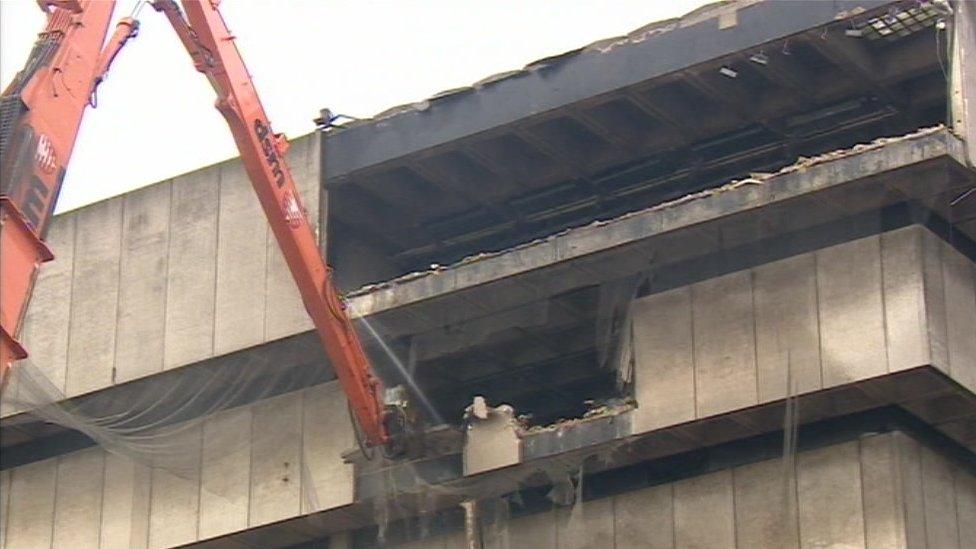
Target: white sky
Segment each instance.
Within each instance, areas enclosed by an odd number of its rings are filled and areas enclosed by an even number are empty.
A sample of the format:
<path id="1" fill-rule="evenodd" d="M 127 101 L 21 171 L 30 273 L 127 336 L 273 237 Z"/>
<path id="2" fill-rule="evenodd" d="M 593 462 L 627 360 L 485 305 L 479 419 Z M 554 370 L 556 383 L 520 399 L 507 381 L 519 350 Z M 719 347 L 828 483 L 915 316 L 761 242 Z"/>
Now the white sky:
<path id="1" fill-rule="evenodd" d="M 535 59 L 567 51 L 602 38 L 620 35 L 652 21 L 679 16 L 707 2 L 703 0 L 386 0 L 226 0 L 220 8 L 234 34 L 276 131 L 295 136 L 310 132 L 320 108 L 329 106 L 334 112 L 366 117 L 395 105 L 420 100 L 442 90 L 468 85 L 490 74 L 518 68 Z M 142 24 L 139 36 L 125 47 L 99 91 L 99 107 L 86 114 L 58 206 L 58 212 L 72 209 L 238 155 L 225 122 L 213 107 L 214 92 L 192 64 L 163 16 L 146 5 L 139 16 Z M 0 0 L 0 85 L 6 86 L 23 64 L 45 19 L 34 0 Z M 135 0 L 119 1 L 115 18 L 130 13 Z"/>

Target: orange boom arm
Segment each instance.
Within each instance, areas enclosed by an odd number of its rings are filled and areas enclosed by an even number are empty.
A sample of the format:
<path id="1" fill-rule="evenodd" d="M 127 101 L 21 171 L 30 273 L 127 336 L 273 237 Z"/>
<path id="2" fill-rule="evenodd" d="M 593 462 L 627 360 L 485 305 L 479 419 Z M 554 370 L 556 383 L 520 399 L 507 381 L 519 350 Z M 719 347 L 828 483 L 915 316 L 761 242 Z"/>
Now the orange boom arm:
<path id="1" fill-rule="evenodd" d="M 40 264 L 54 257 L 43 242 L 86 107 L 120 48 L 137 33 L 138 23 L 129 17 L 121 20 L 107 45 L 103 48 L 115 2 L 94 0 L 40 0 L 39 5 L 47 14 L 46 28 L 40 33 L 24 67 L 0 97 L 0 251 L 0 386 L 6 385 L 11 362 L 28 356 L 18 338 Z"/>
<path id="2" fill-rule="evenodd" d="M 369 446 L 389 446 L 392 441 L 390 432 L 395 426 L 396 407 L 383 405 L 383 387 L 371 367 L 332 280 L 331 271 L 320 252 L 316 236 L 307 221 L 296 185 L 285 157 L 287 142 L 282 135 L 274 133 L 234 40 L 217 8 L 218 0 L 187 0 L 183 2 L 185 18 L 173 0 L 155 0 L 152 6 L 166 15 L 192 59 L 197 70 L 206 75 L 217 94 L 216 107 L 227 121 L 250 179 L 301 295 L 305 307 L 315 326 Z"/>

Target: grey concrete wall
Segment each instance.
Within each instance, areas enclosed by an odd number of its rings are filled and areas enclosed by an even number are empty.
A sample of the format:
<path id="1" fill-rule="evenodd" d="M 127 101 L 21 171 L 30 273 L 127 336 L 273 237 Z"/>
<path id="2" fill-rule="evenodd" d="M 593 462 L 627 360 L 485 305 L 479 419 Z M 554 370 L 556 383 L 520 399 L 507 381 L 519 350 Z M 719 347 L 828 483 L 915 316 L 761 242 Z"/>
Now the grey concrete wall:
<path id="1" fill-rule="evenodd" d="M 637 433 L 780 399 L 787 395 L 787 373 L 792 381 L 791 394 L 805 393 L 924 365 L 933 365 L 976 393 L 976 265 L 925 228 L 912 226 L 789 258 L 642 298 L 634 304 L 635 387 L 638 406 L 634 419 Z"/>
<path id="2" fill-rule="evenodd" d="M 268 399 L 252 405 L 222 412 L 189 426 L 175 436 L 155 441 L 121 441 L 130 444 L 157 444 L 158 462 L 146 463 L 96 447 L 0 472 L 0 546 L 8 549 L 50 547 L 171 547 L 351 503 L 353 496 L 353 467 L 342 462 L 340 453 L 355 446 L 344 395 L 335 382 Z"/>
<path id="3" fill-rule="evenodd" d="M 599 547 L 621 549 L 653 548 L 658 549 L 707 548 L 769 549 L 838 547 L 857 548 L 968 548 L 976 536 L 976 476 L 900 432 L 867 436 L 855 441 L 798 453 L 796 476 L 789 475 L 782 459 L 763 461 L 591 501 L 572 508 L 562 508 L 509 521 L 507 528 L 493 530 L 486 538 L 486 549 L 518 548 L 559 549 Z M 396 547 L 464 548 L 462 538 L 457 534 L 402 544 Z"/>
<path id="4" fill-rule="evenodd" d="M 71 397 L 311 329 L 297 291 L 239 159 L 234 159 L 55 217 L 48 240 L 57 258 L 43 267 L 34 292 L 23 335 L 33 361 L 58 390 Z M 288 155 L 310 219 L 317 229 L 319 221 L 319 150 L 317 133 L 294 140 Z M 4 417 L 16 411 L 4 408 Z"/>

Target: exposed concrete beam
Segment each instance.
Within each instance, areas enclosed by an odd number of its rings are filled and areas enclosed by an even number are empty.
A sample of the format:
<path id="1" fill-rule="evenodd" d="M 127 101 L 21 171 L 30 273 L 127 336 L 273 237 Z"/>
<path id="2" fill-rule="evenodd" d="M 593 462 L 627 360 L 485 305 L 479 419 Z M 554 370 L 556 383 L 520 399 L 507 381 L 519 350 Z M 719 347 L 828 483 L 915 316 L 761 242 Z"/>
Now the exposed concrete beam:
<path id="1" fill-rule="evenodd" d="M 833 215 L 849 214 L 860 208 L 867 210 L 884 205 L 878 201 L 921 200 L 938 195 L 953 186 L 964 186 L 966 182 L 946 181 L 940 185 L 900 182 L 884 197 L 874 189 L 856 194 L 855 184 L 873 176 L 941 159 L 961 165 L 965 162 L 962 141 L 943 129 L 925 131 L 903 138 L 879 141 L 873 145 L 826 155 L 783 170 L 762 180 L 731 185 L 654 207 L 610 221 L 567 231 L 558 235 L 501 252 L 483 254 L 447 268 L 409 275 L 388 283 L 367 287 L 350 295 L 349 300 L 355 316 L 368 316 L 422 302 L 444 294 L 463 291 L 511 277 L 660 237 L 680 234 L 702 224 L 775 206 L 809 195 L 824 197 L 818 207 L 833 211 Z"/>

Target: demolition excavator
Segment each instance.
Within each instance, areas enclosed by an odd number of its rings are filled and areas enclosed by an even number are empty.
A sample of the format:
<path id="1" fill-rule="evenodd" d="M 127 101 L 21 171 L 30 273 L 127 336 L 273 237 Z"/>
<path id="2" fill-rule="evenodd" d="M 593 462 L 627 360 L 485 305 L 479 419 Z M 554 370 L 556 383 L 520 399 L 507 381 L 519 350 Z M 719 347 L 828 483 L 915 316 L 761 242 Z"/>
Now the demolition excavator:
<path id="1" fill-rule="evenodd" d="M 0 314 L 0 380 L 5 386 L 14 363 L 29 356 L 18 338 L 40 266 L 54 257 L 44 240 L 86 108 L 94 105 L 95 92 L 124 45 L 138 34 L 139 22 L 133 17 L 122 18 L 108 36 L 115 1 L 103 0 L 37 0 L 48 19 L 23 68 L 0 97 Z M 205 75 L 217 94 L 216 107 L 227 122 L 251 182 L 335 372 L 347 396 L 351 412 L 365 446 L 381 448 L 387 456 L 402 455 L 408 436 L 406 405 L 401 391 L 386 391 L 373 369 L 354 328 L 308 220 L 285 154 L 289 145 L 283 135 L 274 132 L 236 44 L 218 9 L 219 0 L 183 0 L 182 7 L 173 0 L 155 0 L 149 3 L 170 22 L 197 70 Z"/>

